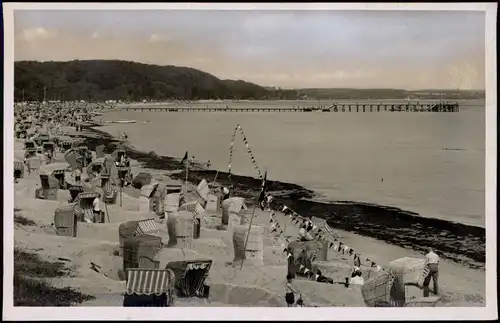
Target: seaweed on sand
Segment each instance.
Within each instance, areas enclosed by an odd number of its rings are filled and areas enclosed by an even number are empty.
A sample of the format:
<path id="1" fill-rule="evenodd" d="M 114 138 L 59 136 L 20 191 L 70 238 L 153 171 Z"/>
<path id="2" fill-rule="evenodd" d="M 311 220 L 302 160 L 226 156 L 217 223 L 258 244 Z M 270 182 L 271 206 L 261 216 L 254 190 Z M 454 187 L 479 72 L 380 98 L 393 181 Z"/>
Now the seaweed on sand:
<path id="1" fill-rule="evenodd" d="M 40 259 L 37 254 L 19 250 L 20 249 L 14 248 L 14 278 L 13 282 L 14 302 L 14 306 L 70 306 L 74 303 L 80 303 L 84 301 L 93 299 L 95 297 L 75 291 L 68 287 L 62 288 L 58 288 L 51 286 L 47 278 L 52 278 L 65 276 L 70 273 L 63 263 L 59 262 L 51 262 Z"/>
<path id="2" fill-rule="evenodd" d="M 15 223 L 26 226 L 32 226 L 36 224 L 35 222 L 27 218 L 20 214 L 21 209 L 14 208 L 14 223 Z"/>

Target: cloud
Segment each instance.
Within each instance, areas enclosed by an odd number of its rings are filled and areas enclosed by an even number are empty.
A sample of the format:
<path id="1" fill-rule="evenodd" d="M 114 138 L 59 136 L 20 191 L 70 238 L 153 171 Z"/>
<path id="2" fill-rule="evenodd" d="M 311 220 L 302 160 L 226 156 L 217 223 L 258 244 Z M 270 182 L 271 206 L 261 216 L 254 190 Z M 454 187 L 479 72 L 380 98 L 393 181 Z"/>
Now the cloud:
<path id="1" fill-rule="evenodd" d="M 34 28 L 24 29 L 22 32 L 22 36 L 24 40 L 29 42 L 39 40 L 46 39 L 51 37 L 54 36 L 55 32 L 51 31 L 49 31 L 46 29 L 42 27 L 37 27 L 39 28 Z"/>
<path id="2" fill-rule="evenodd" d="M 152 33 L 149 37 L 148 41 L 152 43 L 156 43 L 166 41 L 168 40 L 168 38 L 164 36 L 161 36 L 155 33 Z"/>
<path id="3" fill-rule="evenodd" d="M 30 10 L 15 13 L 15 60 L 122 59 L 152 64 L 186 66 L 202 70 L 221 78 L 241 79 L 260 84 L 288 88 L 298 87 L 423 88 L 484 88 L 485 78 L 484 13 L 476 12 L 320 11 L 227 11 L 188 10 L 86 11 L 82 10 L 62 11 Z M 89 36 L 92 36 L 92 46 L 88 46 Z"/>
<path id="4" fill-rule="evenodd" d="M 159 36 L 155 34 L 151 34 L 149 38 L 149 41 L 152 42 L 157 42 L 161 40 Z"/>

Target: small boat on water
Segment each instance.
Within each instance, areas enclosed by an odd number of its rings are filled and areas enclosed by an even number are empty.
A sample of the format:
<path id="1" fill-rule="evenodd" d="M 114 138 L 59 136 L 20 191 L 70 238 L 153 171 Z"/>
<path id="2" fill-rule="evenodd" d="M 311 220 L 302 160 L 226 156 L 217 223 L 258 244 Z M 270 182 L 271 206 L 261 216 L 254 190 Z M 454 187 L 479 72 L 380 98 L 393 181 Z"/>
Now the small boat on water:
<path id="1" fill-rule="evenodd" d="M 104 123 L 116 123 L 123 124 L 136 123 L 136 120 L 113 120 L 111 121 L 104 121 Z"/>

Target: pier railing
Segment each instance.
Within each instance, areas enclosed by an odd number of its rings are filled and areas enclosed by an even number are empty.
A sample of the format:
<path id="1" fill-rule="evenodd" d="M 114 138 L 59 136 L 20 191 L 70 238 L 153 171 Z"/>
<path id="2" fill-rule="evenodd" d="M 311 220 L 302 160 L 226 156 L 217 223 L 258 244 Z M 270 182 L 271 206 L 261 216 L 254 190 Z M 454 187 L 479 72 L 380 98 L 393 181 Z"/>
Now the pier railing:
<path id="1" fill-rule="evenodd" d="M 290 107 L 260 107 L 256 106 L 238 107 L 233 107 L 226 105 L 223 107 L 206 105 L 204 106 L 199 105 L 155 106 L 124 106 L 117 109 L 128 111 L 146 111 L 169 112 L 460 112 L 460 105 L 456 102 L 414 103 L 406 103 L 408 104 L 380 103 L 335 103 L 331 105 L 307 106 L 294 105 Z"/>

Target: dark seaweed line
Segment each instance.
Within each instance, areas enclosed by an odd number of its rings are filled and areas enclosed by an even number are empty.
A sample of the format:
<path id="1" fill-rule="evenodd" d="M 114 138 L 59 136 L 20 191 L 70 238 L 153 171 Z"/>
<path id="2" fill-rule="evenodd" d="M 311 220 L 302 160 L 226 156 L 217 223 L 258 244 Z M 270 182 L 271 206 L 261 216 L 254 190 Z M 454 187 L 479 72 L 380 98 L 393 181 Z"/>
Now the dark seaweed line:
<path id="1" fill-rule="evenodd" d="M 274 181 L 268 181 L 268 187 L 270 191 L 292 191 L 281 196 L 277 200 L 285 204 L 303 216 L 324 218 L 331 227 L 373 238 L 406 248 L 410 248 L 416 251 L 425 252 L 428 247 L 432 247 L 444 257 L 472 268 L 484 268 L 485 258 L 485 228 L 467 225 L 439 219 L 422 217 L 416 213 L 402 210 L 398 208 L 361 202 L 345 201 L 338 201 L 326 203 L 307 200 L 315 197 L 315 193 L 299 185 Z M 138 161 L 148 168 L 166 170 L 183 170 L 170 176 L 176 179 L 185 179 L 185 173 L 179 159 L 165 156 L 158 156 L 153 152 L 147 153 L 125 147 L 130 157 Z M 232 174 L 232 181 L 228 182 L 228 172 L 218 172 L 217 182 L 225 186 L 233 185 L 236 195 L 250 199 L 254 198 L 258 193 L 261 184 L 260 180 L 247 176 Z M 104 144 L 107 152 L 112 152 L 119 144 L 117 140 L 107 133 L 91 128 L 91 131 L 98 135 L 97 138 L 86 138 L 88 147 L 94 151 L 96 146 Z M 189 181 L 196 185 L 203 179 L 211 182 L 217 172 L 213 170 L 205 170 L 201 169 L 190 170 Z"/>

